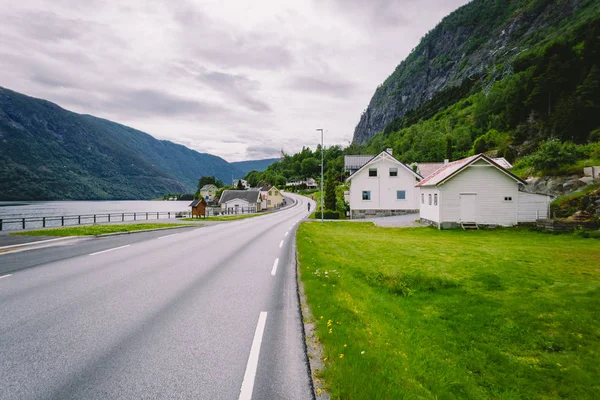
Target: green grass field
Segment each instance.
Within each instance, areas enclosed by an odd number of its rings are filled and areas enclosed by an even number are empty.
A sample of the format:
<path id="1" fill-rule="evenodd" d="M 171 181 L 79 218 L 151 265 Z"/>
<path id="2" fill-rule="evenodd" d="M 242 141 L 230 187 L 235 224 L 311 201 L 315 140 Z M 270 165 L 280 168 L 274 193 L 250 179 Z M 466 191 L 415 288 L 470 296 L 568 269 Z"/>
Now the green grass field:
<path id="1" fill-rule="evenodd" d="M 329 223 L 324 225 L 309 222 L 301 224 L 297 236 L 301 277 L 324 352 L 325 369 L 317 372 L 334 399 L 599 399 L 600 393 L 600 242 L 571 235 L 552 235 L 517 229 L 468 231 L 425 228 L 389 229 L 361 223 Z"/>
<path id="2" fill-rule="evenodd" d="M 96 235 L 121 232 L 129 232 L 143 230 L 174 227 L 181 226 L 190 226 L 187 224 L 175 224 L 153 223 L 142 223 L 138 224 L 113 224 L 91 225 L 70 227 L 35 230 L 19 232 L 12 232 L 11 235 L 22 236 L 77 236 Z"/>

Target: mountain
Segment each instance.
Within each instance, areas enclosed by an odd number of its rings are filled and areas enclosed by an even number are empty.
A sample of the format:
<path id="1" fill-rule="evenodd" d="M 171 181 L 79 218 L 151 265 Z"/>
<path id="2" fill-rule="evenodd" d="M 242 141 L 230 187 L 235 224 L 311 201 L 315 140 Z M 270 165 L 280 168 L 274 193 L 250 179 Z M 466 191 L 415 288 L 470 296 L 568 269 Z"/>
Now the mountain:
<path id="1" fill-rule="evenodd" d="M 213 175 L 225 181 L 244 175 L 239 169 L 217 156 L 197 152 L 179 144 L 157 139 L 145 133 L 117 123 L 87 115 L 81 115 L 66 110 L 48 101 L 37 99 L 0 87 L 0 200 L 117 199 L 149 199 L 169 193 L 195 192 L 199 177 L 203 175 Z"/>
<path id="2" fill-rule="evenodd" d="M 411 53 L 377 89 L 354 131 L 353 143 L 358 145 L 367 143 L 379 132 L 389 133 L 419 121 L 431 118 L 438 112 L 474 93 L 483 91 L 487 96 L 496 83 L 517 72 L 525 71 L 543 58 L 547 47 L 568 42 L 568 46 L 583 59 L 591 54 L 582 54 L 581 41 L 585 40 L 585 29 L 579 29 L 599 17 L 600 2 L 592 0 L 474 0 L 447 16 L 432 30 L 425 35 Z M 563 49 L 555 49 L 558 58 L 565 55 Z M 577 71 L 562 71 L 566 75 Z M 555 100 L 550 100 L 551 106 L 556 106 Z M 578 42 L 573 39 L 581 33 Z"/>
<path id="3" fill-rule="evenodd" d="M 280 161 L 280 158 L 269 158 L 271 159 L 253 160 L 249 161 L 231 162 L 230 164 L 232 165 L 242 172 L 244 177 L 251 171 L 255 170 L 261 172 L 266 170 L 269 166 L 278 161 Z"/>

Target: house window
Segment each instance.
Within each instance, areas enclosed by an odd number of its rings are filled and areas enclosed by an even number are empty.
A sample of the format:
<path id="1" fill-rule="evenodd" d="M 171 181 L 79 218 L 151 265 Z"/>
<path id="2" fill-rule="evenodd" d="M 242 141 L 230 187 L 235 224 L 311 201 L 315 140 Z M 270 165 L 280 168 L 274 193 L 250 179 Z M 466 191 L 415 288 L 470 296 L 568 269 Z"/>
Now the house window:
<path id="1" fill-rule="evenodd" d="M 271 200 L 267 200 L 267 205 L 271 205 Z"/>
<path id="2" fill-rule="evenodd" d="M 398 168 L 390 168 L 389 171 L 389 176 L 392 177 L 397 177 L 398 175 Z"/>
<path id="3" fill-rule="evenodd" d="M 430 193 L 428 196 L 428 204 L 431 205 L 432 203 L 432 196 Z"/>
<path id="4" fill-rule="evenodd" d="M 369 177 L 377 177 L 377 168 L 369 168 Z"/>
<path id="5" fill-rule="evenodd" d="M 362 191 L 362 200 L 371 200 L 371 192 L 369 191 Z"/>
<path id="6" fill-rule="evenodd" d="M 438 195 L 436 194 L 434 194 L 434 205 L 437 206 L 438 202 Z"/>
<path id="7" fill-rule="evenodd" d="M 512 201 L 512 197 L 504 197 L 504 201 Z"/>
<path id="8" fill-rule="evenodd" d="M 424 195 L 422 192 L 421 197 L 421 201 L 423 205 L 424 203 Z"/>
<path id="9" fill-rule="evenodd" d="M 397 193 L 397 200 L 405 200 L 406 198 L 406 194 L 405 190 L 397 190 L 396 195 Z"/>

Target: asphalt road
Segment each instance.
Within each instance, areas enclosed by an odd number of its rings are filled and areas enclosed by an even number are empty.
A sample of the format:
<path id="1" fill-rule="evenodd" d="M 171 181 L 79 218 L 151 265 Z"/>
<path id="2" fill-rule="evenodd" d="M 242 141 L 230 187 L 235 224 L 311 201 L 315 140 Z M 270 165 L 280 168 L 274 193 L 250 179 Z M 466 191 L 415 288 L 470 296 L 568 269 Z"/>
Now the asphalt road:
<path id="1" fill-rule="evenodd" d="M 306 199 L 298 197 L 298 204 L 286 210 L 264 216 L 201 228 L 65 242 L 58 246 L 0 255 L 0 270 L 13 271 L 0 273 L 0 399 L 312 399 L 313 395 L 304 347 L 295 278 L 295 232 L 298 222 L 307 215 Z"/>

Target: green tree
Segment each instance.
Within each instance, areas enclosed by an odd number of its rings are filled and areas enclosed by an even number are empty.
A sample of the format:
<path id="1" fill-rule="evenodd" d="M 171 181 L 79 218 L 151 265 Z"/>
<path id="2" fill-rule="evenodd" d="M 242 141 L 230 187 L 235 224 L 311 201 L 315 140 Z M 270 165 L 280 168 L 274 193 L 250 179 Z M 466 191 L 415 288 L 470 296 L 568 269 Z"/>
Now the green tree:
<path id="1" fill-rule="evenodd" d="M 239 190 L 244 190 L 244 187 L 241 179 L 239 179 L 237 183 L 236 189 Z"/>
<path id="2" fill-rule="evenodd" d="M 537 172 L 551 173 L 557 171 L 562 167 L 572 164 L 578 159 L 578 150 L 575 144 L 568 142 L 562 143 L 557 140 L 549 140 L 542 143 L 537 151 L 531 155 L 531 161 L 534 168 Z"/>
<path id="3" fill-rule="evenodd" d="M 301 166 L 301 172 L 304 177 L 311 177 L 315 176 L 319 173 L 320 169 L 320 161 L 313 157 L 310 157 L 303 160 L 302 159 Z"/>
<path id="4" fill-rule="evenodd" d="M 324 204 L 326 210 L 336 210 L 336 182 L 334 177 L 331 172 L 327 174 L 327 178 L 325 182 L 325 193 Z"/>

